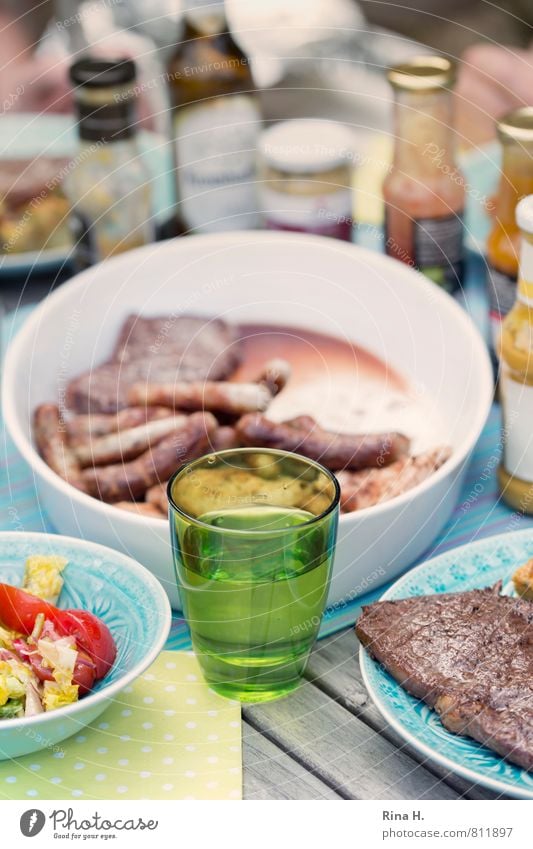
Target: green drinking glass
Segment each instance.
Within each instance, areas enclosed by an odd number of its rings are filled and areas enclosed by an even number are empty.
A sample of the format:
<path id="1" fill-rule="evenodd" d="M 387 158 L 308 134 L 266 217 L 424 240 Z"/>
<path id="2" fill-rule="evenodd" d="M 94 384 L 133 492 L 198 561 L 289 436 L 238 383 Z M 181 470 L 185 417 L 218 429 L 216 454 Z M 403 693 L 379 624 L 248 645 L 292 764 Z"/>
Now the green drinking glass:
<path id="1" fill-rule="evenodd" d="M 193 646 L 208 684 L 221 695 L 247 702 L 267 701 L 285 695 L 298 686 L 317 634 L 327 599 L 337 533 L 340 488 L 334 475 L 319 464 L 295 454 L 276 450 L 245 448 L 212 453 L 192 462 L 177 472 L 169 482 L 170 524 L 175 569 L 184 612 L 191 632 Z"/>

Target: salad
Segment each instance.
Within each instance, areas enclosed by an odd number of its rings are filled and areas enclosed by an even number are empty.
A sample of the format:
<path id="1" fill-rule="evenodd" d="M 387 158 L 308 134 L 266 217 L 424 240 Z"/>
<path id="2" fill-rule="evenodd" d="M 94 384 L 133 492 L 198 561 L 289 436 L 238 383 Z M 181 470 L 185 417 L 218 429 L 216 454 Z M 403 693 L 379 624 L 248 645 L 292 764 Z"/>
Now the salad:
<path id="1" fill-rule="evenodd" d="M 95 682 L 106 675 L 116 659 L 116 646 L 108 627 L 97 617 L 88 611 L 61 609 L 56 606 L 63 586 L 62 573 L 68 561 L 60 556 L 31 555 L 26 561 L 22 588 L 0 583 L 0 719 L 32 716 L 71 704 L 92 689 Z"/>

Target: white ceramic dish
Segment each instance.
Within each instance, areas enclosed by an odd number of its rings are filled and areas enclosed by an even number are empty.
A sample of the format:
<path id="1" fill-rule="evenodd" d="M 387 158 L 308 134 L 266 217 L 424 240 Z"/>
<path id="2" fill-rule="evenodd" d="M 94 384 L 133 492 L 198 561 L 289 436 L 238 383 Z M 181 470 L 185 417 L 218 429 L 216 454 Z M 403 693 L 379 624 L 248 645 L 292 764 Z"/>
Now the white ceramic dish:
<path id="1" fill-rule="evenodd" d="M 343 602 L 398 575 L 425 550 L 446 523 L 457 500 L 467 459 L 486 421 L 493 393 L 492 374 L 484 343 L 467 315 L 453 300 L 407 266 L 349 244 L 323 238 L 284 233 L 260 232 L 189 237 L 143 248 L 93 267 L 57 290 L 32 314 L 13 342 L 6 357 L 3 392 L 5 422 L 11 437 L 32 469 L 43 508 L 60 532 L 83 536 L 125 551 L 152 570 L 166 588 L 174 607 L 178 604 L 166 521 L 140 518 L 98 501 L 70 487 L 47 467 L 31 444 L 31 414 L 38 403 L 60 398 L 69 378 L 105 360 L 111 350 L 122 320 L 131 311 L 146 315 L 190 313 L 223 317 L 230 321 L 268 323 L 316 330 L 354 341 L 394 367 L 430 399 L 428 415 L 436 410 L 454 454 L 436 474 L 413 490 L 389 502 L 342 517 L 329 603 Z M 317 400 L 318 409 L 327 412 L 332 401 L 326 387 Z"/>

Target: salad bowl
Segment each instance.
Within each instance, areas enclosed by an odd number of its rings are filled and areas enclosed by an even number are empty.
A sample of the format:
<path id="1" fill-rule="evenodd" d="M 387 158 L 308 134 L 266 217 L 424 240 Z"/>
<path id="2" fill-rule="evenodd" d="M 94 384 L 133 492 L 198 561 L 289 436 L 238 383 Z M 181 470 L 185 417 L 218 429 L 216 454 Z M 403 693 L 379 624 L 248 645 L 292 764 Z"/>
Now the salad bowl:
<path id="1" fill-rule="evenodd" d="M 0 760 L 10 759 L 48 748 L 54 750 L 60 742 L 94 721 L 120 692 L 142 674 L 154 661 L 165 644 L 170 627 L 171 613 L 166 594 L 157 580 L 142 566 L 127 556 L 101 545 L 59 535 L 21 532 L 1 532 L 0 537 L 0 583 L 20 586 L 26 559 L 35 554 L 65 557 L 68 562 L 62 574 L 64 584 L 57 606 L 64 609 L 86 610 L 94 614 L 108 626 L 117 648 L 116 659 L 105 677 L 96 682 L 91 692 L 69 705 L 33 716 L 0 720 Z M 0 625 L 3 613 L 0 608 Z"/>

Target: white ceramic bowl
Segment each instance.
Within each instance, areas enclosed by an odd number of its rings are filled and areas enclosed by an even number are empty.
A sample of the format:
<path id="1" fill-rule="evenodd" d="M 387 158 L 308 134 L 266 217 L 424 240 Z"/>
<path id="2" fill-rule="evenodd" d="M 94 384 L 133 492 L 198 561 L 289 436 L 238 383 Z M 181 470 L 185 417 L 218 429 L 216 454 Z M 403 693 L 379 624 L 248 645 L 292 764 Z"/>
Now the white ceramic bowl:
<path id="1" fill-rule="evenodd" d="M 492 372 L 484 343 L 466 313 L 449 297 L 412 269 L 396 261 L 343 242 L 298 234 L 260 232 L 188 237 L 142 248 L 87 270 L 49 296 L 32 314 L 9 348 L 5 363 L 3 399 L 4 419 L 12 439 L 32 469 L 42 505 L 59 531 L 92 539 L 124 551 L 148 567 L 166 587 L 173 606 L 178 605 L 167 524 L 164 520 L 140 518 L 98 501 L 70 487 L 47 467 L 31 443 L 31 414 L 38 403 L 59 398 L 69 378 L 105 360 L 111 350 L 123 318 L 132 311 L 147 315 L 187 313 L 224 317 L 230 321 L 258 322 L 312 329 L 357 342 L 410 379 L 415 387 L 428 392 L 438 412 L 454 454 L 438 472 L 413 490 L 389 502 L 342 517 L 329 602 L 340 604 L 398 575 L 427 548 L 449 518 L 458 497 L 467 459 L 486 421 L 493 393 Z M 327 395 L 317 401 L 327 411 Z"/>

